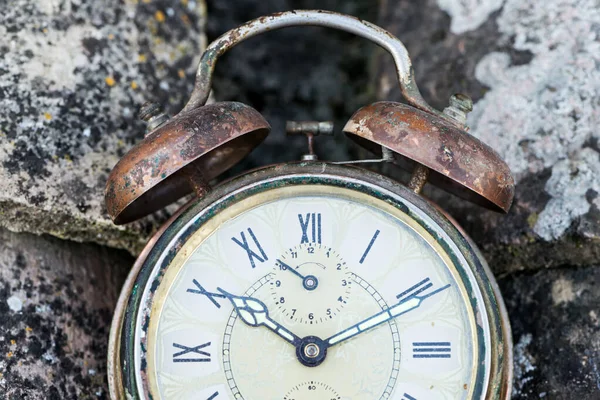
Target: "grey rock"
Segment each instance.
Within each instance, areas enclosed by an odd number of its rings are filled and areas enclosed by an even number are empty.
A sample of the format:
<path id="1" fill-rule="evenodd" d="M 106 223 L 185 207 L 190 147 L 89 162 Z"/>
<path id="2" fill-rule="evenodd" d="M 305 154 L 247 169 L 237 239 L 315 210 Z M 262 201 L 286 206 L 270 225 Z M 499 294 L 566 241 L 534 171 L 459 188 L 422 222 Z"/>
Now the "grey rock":
<path id="1" fill-rule="evenodd" d="M 155 100 L 167 107 L 168 112 L 178 111 L 190 93 L 196 66 L 204 41 L 205 6 L 202 1 L 177 2 L 62 0 L 51 1 L 9 0 L 0 16 L 0 201 L 0 225 L 16 231 L 44 233 L 79 241 L 92 241 L 137 251 L 161 216 L 122 228 L 113 225 L 105 214 L 103 190 L 109 172 L 118 159 L 143 136 L 144 126 L 136 117 L 137 109 L 144 100 Z"/>
<path id="2" fill-rule="evenodd" d="M 405 42 L 412 57 L 418 84 L 425 98 L 438 109 L 443 109 L 454 92 L 468 93 L 475 100 L 474 109 L 468 120 L 473 134 L 496 149 L 511 167 L 517 181 L 515 202 L 508 216 L 498 215 L 447 195 L 434 188 L 426 187 L 426 195 L 450 212 L 481 247 L 498 278 L 511 321 L 515 345 L 515 375 L 513 399 L 600 399 L 599 359 L 600 351 L 599 295 L 600 269 L 600 215 L 597 204 L 600 163 L 597 126 L 600 95 L 598 37 L 600 22 L 597 2 L 576 0 L 538 2 L 498 1 L 456 2 L 445 0 L 417 2 L 383 1 L 380 22 Z M 390 60 L 380 58 L 379 91 L 381 97 L 401 100 Z"/>
<path id="3" fill-rule="evenodd" d="M 0 368 L 0 398 L 10 400 L 33 399 L 109 399 L 106 376 L 106 358 L 109 328 L 113 310 L 128 267 L 134 262 L 128 253 L 94 245 L 69 242 L 47 236 L 13 233 L 0 228 Z"/>
<path id="4" fill-rule="evenodd" d="M 515 345 L 515 373 L 513 399 L 538 399 L 543 398 L 560 400 L 577 399 L 597 399 L 600 395 L 600 293 L 598 286 L 600 279 L 600 267 L 594 266 L 585 268 L 564 268 L 549 270 L 542 270 L 534 274 L 519 274 L 501 279 L 499 283 L 504 295 L 511 321 Z"/>
<path id="5" fill-rule="evenodd" d="M 494 148 L 509 164 L 517 183 L 514 205 L 508 216 L 496 215 L 443 194 L 439 190 L 428 188 L 426 194 L 457 218 L 485 252 L 494 271 L 499 274 L 565 265 L 594 265 L 600 255 L 600 239 L 598 225 L 598 174 L 600 167 L 600 150 L 598 146 L 598 105 L 600 101 L 600 55 L 598 37 L 600 16 L 596 1 L 567 1 L 533 2 L 505 1 L 458 2 L 431 0 L 417 4 L 389 1 L 382 4 L 381 23 L 405 42 L 413 59 L 417 81 L 426 99 L 439 109 L 444 109 L 451 94 L 461 92 L 471 95 L 475 101 L 474 108 L 468 119 L 473 134 Z M 381 97 L 401 100 L 392 66 L 383 58 L 378 76 Z"/>

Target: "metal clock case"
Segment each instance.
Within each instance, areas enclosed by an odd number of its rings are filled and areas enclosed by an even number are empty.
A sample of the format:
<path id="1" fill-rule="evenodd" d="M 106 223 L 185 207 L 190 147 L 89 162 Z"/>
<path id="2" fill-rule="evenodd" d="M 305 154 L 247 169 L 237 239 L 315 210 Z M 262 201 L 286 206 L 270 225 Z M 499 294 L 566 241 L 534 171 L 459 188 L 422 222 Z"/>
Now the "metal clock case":
<path id="1" fill-rule="evenodd" d="M 115 223 L 126 223 L 154 211 L 193 191 L 197 196 L 170 219 L 150 241 L 135 264 L 123 288 L 114 316 L 109 346 L 109 386 L 112 399 L 350 399 L 509 399 L 512 379 L 512 347 L 509 323 L 495 280 L 475 245 L 448 215 L 418 194 L 427 181 L 495 211 L 508 211 L 513 195 L 513 181 L 508 167 L 493 150 L 466 132 L 465 117 L 472 104 L 466 95 L 454 95 L 443 113 L 430 107 L 418 92 L 406 50 L 400 41 L 379 27 L 352 17 L 321 11 L 295 11 L 259 18 L 223 35 L 209 46 L 201 58 L 195 88 L 186 107 L 171 120 L 154 105 L 143 106 L 141 117 L 149 122 L 146 138 L 121 159 L 109 177 L 106 192 L 107 208 Z M 266 31 L 296 25 L 321 25 L 348 31 L 373 41 L 393 54 L 405 103 L 379 102 L 356 111 L 344 129 L 345 134 L 382 158 L 338 163 L 318 161 L 313 150 L 315 136 L 332 133 L 332 123 L 319 122 L 288 123 L 288 134 L 305 134 L 310 148 L 302 160 L 255 170 L 213 187 L 208 184 L 246 155 L 268 135 L 269 124 L 250 106 L 230 101 L 205 106 L 217 57 L 244 39 Z M 388 162 L 413 171 L 407 186 L 355 165 L 370 162 Z"/>

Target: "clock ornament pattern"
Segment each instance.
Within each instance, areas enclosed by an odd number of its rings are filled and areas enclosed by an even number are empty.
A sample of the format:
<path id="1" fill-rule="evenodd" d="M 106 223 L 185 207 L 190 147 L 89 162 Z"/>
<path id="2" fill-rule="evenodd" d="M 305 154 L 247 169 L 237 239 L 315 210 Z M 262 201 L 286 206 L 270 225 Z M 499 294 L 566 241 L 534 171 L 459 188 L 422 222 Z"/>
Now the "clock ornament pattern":
<path id="1" fill-rule="evenodd" d="M 401 212 L 381 202 L 361 203 L 362 196 L 342 189 L 335 196 L 320 186 L 307 186 L 300 189 L 277 189 L 269 196 L 258 195 L 240 202 L 212 219 L 220 219 L 188 240 L 185 256 L 171 262 L 154 297 L 147 338 L 147 371 L 149 391 L 155 399 L 316 399 L 391 400 L 432 399 L 469 399 L 473 395 L 479 339 L 474 313 L 465 296 L 464 283 L 443 250 Z"/>

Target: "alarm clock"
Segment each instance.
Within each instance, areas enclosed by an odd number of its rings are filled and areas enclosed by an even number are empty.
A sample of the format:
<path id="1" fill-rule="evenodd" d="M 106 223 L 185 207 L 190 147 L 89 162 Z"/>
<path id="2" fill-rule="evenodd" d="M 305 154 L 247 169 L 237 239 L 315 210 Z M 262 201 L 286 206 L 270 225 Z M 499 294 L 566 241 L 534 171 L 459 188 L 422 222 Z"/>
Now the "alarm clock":
<path id="1" fill-rule="evenodd" d="M 366 21 L 331 12 L 299 10 L 261 17 L 226 33 L 209 45 L 201 57 L 194 89 L 186 106 L 171 119 L 154 104 L 146 104 L 139 115 L 148 123 L 147 135 L 118 162 L 108 178 L 105 195 L 107 211 L 116 224 L 128 223 L 160 209 L 191 193 L 195 196 L 166 222 L 143 250 L 124 285 L 112 323 L 108 359 L 111 399 L 290 400 L 342 400 L 509 399 L 512 379 L 512 347 L 509 322 L 496 282 L 480 252 L 462 229 L 436 205 L 419 194 L 426 182 L 499 213 L 508 211 L 514 195 L 514 182 L 508 167 L 492 149 L 467 132 L 466 117 L 473 104 L 466 95 L 454 95 L 443 113 L 429 106 L 419 93 L 406 49 L 392 34 Z M 405 103 L 382 101 L 358 109 L 342 130 L 346 136 L 377 155 L 374 159 L 337 162 L 317 159 L 314 149 L 316 138 L 333 133 L 333 123 L 316 121 L 287 122 L 287 134 L 307 136 L 308 152 L 299 160 L 259 168 L 220 182 L 218 178 L 260 144 L 270 132 L 269 123 L 252 107 L 235 101 L 206 104 L 217 59 L 234 45 L 263 32 L 299 25 L 323 26 L 350 32 L 375 42 L 393 56 Z M 363 167 L 384 162 L 413 173 L 405 184 Z"/>

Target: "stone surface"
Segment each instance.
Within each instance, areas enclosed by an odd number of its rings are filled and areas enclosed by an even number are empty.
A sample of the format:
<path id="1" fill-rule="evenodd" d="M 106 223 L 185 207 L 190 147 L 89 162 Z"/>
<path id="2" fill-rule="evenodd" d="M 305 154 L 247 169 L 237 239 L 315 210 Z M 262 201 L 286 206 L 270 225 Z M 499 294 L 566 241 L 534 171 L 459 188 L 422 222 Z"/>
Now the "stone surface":
<path id="1" fill-rule="evenodd" d="M 515 204 L 508 216 L 497 215 L 427 187 L 427 194 L 451 212 L 483 249 L 499 279 L 509 311 L 515 339 L 515 399 L 594 399 L 600 396 L 599 352 L 600 210 L 599 206 L 598 85 L 598 1 L 554 0 L 546 2 L 425 0 L 420 2 L 381 0 L 380 14 L 372 1 L 293 0 L 207 0 L 209 40 L 255 16 L 296 8 L 324 8 L 352 14 L 380 23 L 398 35 L 409 48 L 420 88 L 429 103 L 443 110 L 451 93 L 466 92 L 475 99 L 475 110 L 469 118 L 473 133 L 489 143 L 508 161 L 518 181 Z M 103 183 L 112 164 L 143 135 L 143 126 L 135 120 L 135 111 L 144 99 L 157 100 L 173 113 L 178 111 L 191 89 L 205 13 L 201 1 L 40 1 L 11 0 L 0 18 L 0 104 L 6 112 L 0 113 L 0 210 L 4 227 L 84 241 L 95 241 L 135 252 L 163 216 L 124 228 L 114 228 L 103 213 Z M 122 274 L 111 269 L 132 264 L 128 256 L 94 246 L 3 232 L 0 236 L 0 318 L 9 320 L 0 334 L 0 396 L 73 398 L 106 397 L 104 373 L 107 324 Z M 296 28 L 270 33 L 240 45 L 218 62 L 214 85 L 216 100 L 238 100 L 252 105 L 265 115 L 274 128 L 267 141 L 229 175 L 251 167 L 298 158 L 305 148 L 301 138 L 287 139 L 282 131 L 286 119 L 333 119 L 338 131 L 355 109 L 376 99 L 400 99 L 390 59 L 363 40 L 324 28 Z M 317 140 L 321 158 L 340 160 L 363 154 L 340 136 Z M 71 295 L 79 291 L 77 281 L 92 289 L 81 299 Z"/>
<path id="2" fill-rule="evenodd" d="M 515 345 L 515 374 L 513 398 L 526 400 L 544 398 L 556 400 L 585 399 L 593 400 L 600 397 L 600 267 L 595 266 L 584 268 L 559 268 L 551 270 L 542 270 L 533 274 L 520 274 L 503 278 L 499 282 L 505 298 L 511 320 Z"/>
<path id="3" fill-rule="evenodd" d="M 443 0 L 413 1 L 383 1 L 380 22 L 404 41 L 412 57 L 417 81 L 425 98 L 438 109 L 444 109 L 451 94 L 461 92 L 471 95 L 475 101 L 474 112 L 468 117 L 472 133 L 496 149 L 511 167 L 517 181 L 515 203 L 507 216 L 491 213 L 427 186 L 426 194 L 450 212 L 482 248 L 499 280 L 512 324 L 515 346 L 515 376 L 513 399 L 600 399 L 600 324 L 598 319 L 600 270 L 600 216 L 598 205 L 600 158 L 598 143 L 600 88 L 599 37 L 600 15 L 597 1 L 556 0 L 541 2 L 498 1 L 492 0 L 454 2 Z M 390 60 L 380 56 L 377 75 L 381 98 L 401 99 Z"/>
<path id="4" fill-rule="evenodd" d="M 598 131 L 600 95 L 600 13 L 597 1 L 557 0 L 545 2 L 496 1 L 454 2 L 429 0 L 421 3 L 387 1 L 382 4 L 381 22 L 405 42 L 413 59 L 418 84 L 427 100 L 440 109 L 446 106 L 449 96 L 457 91 L 467 93 L 475 99 L 474 110 L 468 118 L 472 133 L 494 148 L 509 164 L 517 183 L 515 201 L 509 216 L 496 215 L 448 197 L 438 191 L 429 189 L 426 193 L 451 212 L 475 239 L 489 257 L 493 269 L 499 274 L 565 265 L 594 265 L 600 256 L 600 233 L 598 228 L 600 152 L 598 145 Z M 401 99 L 390 61 L 382 58 L 378 75 L 381 97 Z"/>
<path id="5" fill-rule="evenodd" d="M 133 263 L 132 257 L 125 252 L 89 244 L 69 242 L 46 236 L 9 232 L 0 228 L 0 398 L 10 400 L 37 399 L 107 399 L 106 356 L 110 323 L 114 306 L 128 267 Z"/>
<path id="6" fill-rule="evenodd" d="M 155 225 L 151 220 L 121 228 L 115 227 L 106 216 L 103 203 L 103 188 L 110 169 L 131 145 L 143 137 L 144 127 L 136 118 L 138 107 L 145 100 L 159 101 L 171 112 L 178 111 L 191 90 L 195 69 L 204 41 L 205 6 L 201 0 L 178 1 L 138 0 L 4 0 L 0 20 L 0 212 L 0 224 L 13 230 L 44 233 L 79 241 L 92 241 L 137 251 Z"/>

